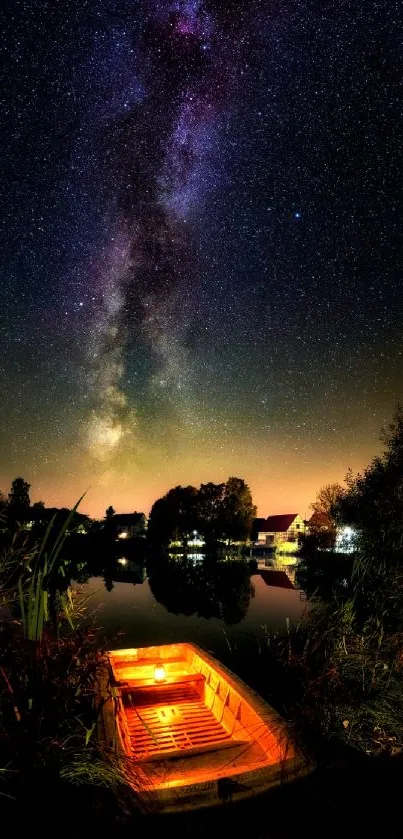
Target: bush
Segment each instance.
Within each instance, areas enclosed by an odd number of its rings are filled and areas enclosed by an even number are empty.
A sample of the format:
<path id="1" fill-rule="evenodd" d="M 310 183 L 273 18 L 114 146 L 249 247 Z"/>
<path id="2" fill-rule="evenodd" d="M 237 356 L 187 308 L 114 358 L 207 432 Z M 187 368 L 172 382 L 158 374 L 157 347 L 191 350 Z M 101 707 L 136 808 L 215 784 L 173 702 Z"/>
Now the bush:
<path id="1" fill-rule="evenodd" d="M 356 621 L 353 602 L 350 600 L 340 606 L 336 601 L 316 607 L 285 635 L 271 641 L 271 650 L 279 668 L 284 702 L 303 749 L 319 761 L 347 749 L 368 755 L 395 754 L 403 751 L 403 634 L 386 635 L 376 619 L 369 619 L 363 627 Z"/>

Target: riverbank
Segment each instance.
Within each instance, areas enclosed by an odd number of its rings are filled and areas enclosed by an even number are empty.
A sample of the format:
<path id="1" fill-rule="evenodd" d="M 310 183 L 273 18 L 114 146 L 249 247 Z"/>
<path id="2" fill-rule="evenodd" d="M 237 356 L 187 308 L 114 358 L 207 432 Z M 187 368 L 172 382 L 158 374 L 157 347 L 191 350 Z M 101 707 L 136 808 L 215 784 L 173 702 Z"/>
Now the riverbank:
<path id="1" fill-rule="evenodd" d="M 46 765 L 48 758 L 42 754 L 42 772 L 34 771 L 35 783 L 29 782 L 22 800 L 4 799 L 3 813 L 15 826 L 15 832 L 23 834 L 35 824 L 43 836 L 54 835 L 55 824 L 59 836 L 85 837 L 94 833 L 99 837 L 114 835 L 125 839 L 135 831 L 139 836 L 173 830 L 176 836 L 222 836 L 224 831 L 240 837 L 246 832 L 254 839 L 260 837 L 296 838 L 305 835 L 310 837 L 371 835 L 382 831 L 382 836 L 391 837 L 399 835 L 400 816 L 398 795 L 402 766 L 401 756 L 366 757 L 330 741 L 322 735 L 320 749 L 313 741 L 308 745 L 316 751 L 317 767 L 311 776 L 242 804 L 225 804 L 211 811 L 165 817 L 139 814 L 129 792 L 113 786 L 105 776 L 104 782 L 89 783 L 90 775 L 76 779 L 61 778 L 53 762 Z M 290 659 L 289 655 L 292 631 L 267 630 L 267 625 L 255 623 L 255 635 L 249 632 L 234 635 L 236 629 L 248 620 L 244 615 L 239 625 L 221 627 L 220 619 L 193 617 L 203 627 L 220 628 L 221 657 L 225 664 L 240 675 L 294 724 L 294 734 L 304 748 L 306 744 L 295 710 L 304 698 L 301 689 L 302 671 L 294 670 L 300 656 Z M 190 621 L 192 617 L 169 614 L 166 605 L 157 603 L 146 580 L 136 584 L 115 582 L 112 592 L 107 591 L 101 579 L 94 579 L 88 586 L 100 589 L 102 597 L 113 599 L 120 610 L 120 624 L 126 627 L 125 635 L 119 635 L 120 646 L 127 646 L 127 631 L 139 639 L 147 623 L 164 636 L 171 633 L 169 621 Z M 259 595 L 263 595 L 256 617 L 278 602 L 278 596 L 298 598 L 299 592 L 268 587 L 259 574 L 258 597 L 250 598 L 250 609 L 259 604 Z M 96 634 L 91 637 L 95 654 L 109 642 L 104 613 L 91 595 L 88 605 L 91 612 L 96 608 Z M 89 763 L 98 759 L 95 744 L 90 738 L 86 747 L 86 732 L 79 723 L 74 729 L 75 745 Z M 72 653 L 81 655 L 83 637 L 76 636 Z M 323 686 L 319 690 L 315 719 L 320 720 Z M 62 728 L 55 729 L 57 748 L 63 747 Z M 65 705 L 66 697 L 64 693 L 55 697 L 60 711 Z M 83 661 L 93 662 L 93 652 L 83 655 Z M 65 650 L 61 660 L 67 672 Z M 87 717 L 86 726 L 89 732 L 92 724 Z M 129 630 L 130 615 L 136 617 Z M 12 664 L 8 661 L 8 669 L 13 675 Z M 141 601 L 145 611 L 138 610 Z M 14 730 L 20 722 L 15 718 Z"/>
<path id="2" fill-rule="evenodd" d="M 47 790 L 47 812 L 37 813 L 34 799 L 28 798 L 24 808 L 17 811 L 7 803 L 2 808 L 2 819 L 13 825 L 14 835 L 25 835 L 35 827 L 44 839 L 56 835 L 62 839 L 86 839 L 94 834 L 99 839 L 129 839 L 134 833 L 138 837 L 170 834 L 179 837 L 221 837 L 225 835 L 255 839 L 297 839 L 304 836 L 310 839 L 381 836 L 385 839 L 398 839 L 401 835 L 401 818 L 400 795 L 403 764 L 401 760 L 380 759 L 375 761 L 361 758 L 318 770 L 313 775 L 244 803 L 222 805 L 214 809 L 170 816 L 142 815 L 131 810 L 128 802 L 122 802 L 116 809 L 116 802 L 107 789 L 70 788 L 62 793 L 49 783 Z"/>
<path id="3" fill-rule="evenodd" d="M 12 549 L 11 566 L 2 570 L 3 594 L 9 597 L 10 618 L 2 626 L 0 711 L 1 715 L 0 778 L 5 823 L 10 821 L 17 836 L 33 827 L 43 835 L 102 836 L 174 832 L 176 836 L 210 836 L 291 837 L 383 836 L 392 839 L 401 835 L 400 791 L 403 763 L 403 637 L 402 518 L 403 416 L 399 415 L 386 440 L 386 451 L 360 476 L 351 480 L 334 513 L 343 523 L 354 524 L 358 535 L 355 553 L 341 566 L 338 557 L 318 551 L 304 557 L 305 571 L 315 587 L 321 576 L 327 580 L 319 607 L 307 609 L 295 588 L 270 586 L 270 570 L 253 575 L 249 563 L 209 561 L 200 562 L 159 556 L 147 563 L 147 581 L 136 566 L 133 582 L 117 582 L 106 555 L 102 560 L 102 579 L 95 582 L 107 607 L 96 612 L 97 632 L 79 628 L 70 582 L 73 575 L 71 565 L 61 558 L 66 527 L 46 545 L 34 546 L 30 552 Z M 102 647 L 113 639 L 113 648 L 191 639 L 206 649 L 219 638 L 221 650 L 212 650 L 288 720 L 296 744 L 317 767 L 310 776 L 241 805 L 226 804 L 210 811 L 165 818 L 152 814 L 141 816 L 123 775 L 94 740 L 99 703 L 96 674 Z M 80 563 L 81 580 L 88 582 L 91 606 L 96 606 L 88 571 Z M 290 620 L 290 603 L 296 608 L 295 620 Z M 130 568 L 115 558 L 126 575 Z M 181 626 L 187 636 L 175 636 Z"/>

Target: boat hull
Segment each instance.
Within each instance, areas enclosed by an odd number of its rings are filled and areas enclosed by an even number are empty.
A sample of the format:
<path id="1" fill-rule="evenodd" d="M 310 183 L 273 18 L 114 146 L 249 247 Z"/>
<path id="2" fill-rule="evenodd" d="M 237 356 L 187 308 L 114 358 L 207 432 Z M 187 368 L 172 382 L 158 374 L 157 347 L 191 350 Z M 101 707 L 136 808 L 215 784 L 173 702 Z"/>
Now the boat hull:
<path id="1" fill-rule="evenodd" d="M 217 660 L 193 644 L 174 644 L 146 648 L 111 651 L 108 655 L 111 676 L 104 716 L 107 747 L 116 749 L 125 766 L 126 772 L 144 807 L 166 811 L 178 811 L 212 806 L 253 796 L 306 773 L 308 766 L 294 749 L 285 721 L 263 700 Z M 154 676 L 162 667 L 163 680 L 158 684 Z"/>

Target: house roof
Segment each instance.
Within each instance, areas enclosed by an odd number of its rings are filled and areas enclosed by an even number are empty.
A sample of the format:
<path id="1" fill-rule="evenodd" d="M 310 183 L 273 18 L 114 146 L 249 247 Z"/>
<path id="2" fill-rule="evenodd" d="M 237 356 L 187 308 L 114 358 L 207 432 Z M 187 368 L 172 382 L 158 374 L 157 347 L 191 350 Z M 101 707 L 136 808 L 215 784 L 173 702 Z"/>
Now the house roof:
<path id="1" fill-rule="evenodd" d="M 140 522 L 140 518 L 144 515 L 141 513 L 134 512 L 136 513 L 118 514 L 113 515 L 113 522 L 116 524 L 129 525 L 131 524 L 136 525 Z"/>
<path id="2" fill-rule="evenodd" d="M 267 519 L 263 518 L 255 518 L 253 521 L 252 527 L 253 531 L 257 533 L 258 532 L 262 530 L 263 526 L 265 526 Z"/>
<path id="3" fill-rule="evenodd" d="M 283 514 L 270 516 L 266 519 L 261 519 L 255 520 L 260 523 L 257 528 L 258 532 L 286 532 L 291 526 L 298 514 L 296 512 L 291 514 Z"/>

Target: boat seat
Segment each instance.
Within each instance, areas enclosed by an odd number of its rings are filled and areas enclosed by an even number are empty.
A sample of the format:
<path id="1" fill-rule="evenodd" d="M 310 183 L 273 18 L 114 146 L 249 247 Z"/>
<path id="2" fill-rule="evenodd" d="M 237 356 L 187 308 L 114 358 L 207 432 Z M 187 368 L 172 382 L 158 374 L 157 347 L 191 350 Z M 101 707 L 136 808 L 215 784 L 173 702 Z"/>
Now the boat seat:
<path id="1" fill-rule="evenodd" d="M 119 680 L 117 682 L 117 686 L 126 692 L 131 691 L 137 694 L 144 690 L 156 689 L 160 692 L 163 692 L 165 688 L 177 685 L 182 685 L 187 683 L 204 682 L 205 680 L 202 674 L 194 673 L 196 674 L 188 674 L 168 676 L 165 678 L 163 682 L 156 682 L 154 678 Z"/>
<path id="2" fill-rule="evenodd" d="M 227 740 L 205 745 L 195 746 L 180 750 L 176 749 L 162 752 L 156 751 L 146 756 L 135 757 L 131 760 L 134 764 L 139 763 L 149 763 L 167 759 L 171 761 L 190 757 L 198 755 L 208 754 L 213 752 L 225 750 L 227 752 L 231 749 L 235 749 L 238 751 L 241 747 L 244 749 L 248 747 L 244 740 L 236 740 L 230 738 Z"/>
<path id="3" fill-rule="evenodd" d="M 116 671 L 127 667 L 146 666 L 154 666 L 160 661 L 164 666 L 168 664 L 175 664 L 183 662 L 186 666 L 186 661 L 183 657 L 177 656 L 171 656 L 171 657 L 158 660 L 154 657 L 135 659 L 137 658 L 130 658 L 113 661 L 113 669 Z"/>

